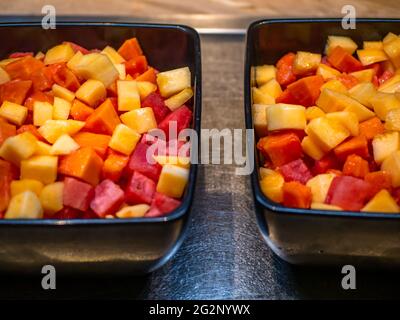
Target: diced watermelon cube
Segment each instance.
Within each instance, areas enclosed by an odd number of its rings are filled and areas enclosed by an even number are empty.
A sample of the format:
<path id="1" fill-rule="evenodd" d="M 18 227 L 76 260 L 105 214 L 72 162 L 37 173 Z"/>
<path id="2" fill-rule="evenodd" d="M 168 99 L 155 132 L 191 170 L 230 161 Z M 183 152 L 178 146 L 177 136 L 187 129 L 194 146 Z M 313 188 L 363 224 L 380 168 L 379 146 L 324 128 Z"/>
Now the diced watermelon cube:
<path id="1" fill-rule="evenodd" d="M 68 207 L 64 207 L 63 209 L 57 212 L 53 215 L 46 216 L 43 218 L 48 219 L 76 219 L 81 217 L 82 213 L 82 212 L 76 209 Z"/>
<path id="2" fill-rule="evenodd" d="M 165 118 L 170 112 L 170 109 L 165 105 L 164 100 L 159 93 L 150 93 L 152 94 L 148 95 L 142 103 L 142 107 L 148 107 L 152 108 L 157 122 L 158 123 L 162 122 Z"/>
<path id="3" fill-rule="evenodd" d="M 95 196 L 90 205 L 90 208 L 100 217 L 104 217 L 107 215 L 113 214 L 123 204 L 124 200 L 124 193 L 122 189 L 116 184 L 110 180 L 106 179 L 108 180 L 103 180 L 100 184 L 96 186 L 95 191 Z"/>
<path id="4" fill-rule="evenodd" d="M 136 171 L 142 174 L 155 181 L 157 181 L 160 175 L 162 168 L 160 164 L 156 163 L 152 164 L 147 161 L 147 156 L 146 156 L 150 146 L 146 144 L 142 143 L 138 143 L 129 161 L 127 169 L 128 173 L 132 173 Z"/>
<path id="5" fill-rule="evenodd" d="M 310 171 L 302 159 L 298 159 L 296 160 L 288 163 L 280 167 L 279 166 L 279 171 L 283 176 L 286 182 L 295 181 L 297 181 L 305 185 L 312 177 L 312 175 Z"/>
<path id="6" fill-rule="evenodd" d="M 141 204 L 145 203 L 147 204 L 151 204 L 154 194 L 156 190 L 156 185 L 154 181 L 147 177 L 135 171 L 132 176 L 128 186 L 125 193 L 125 197 L 128 204 Z"/>
<path id="7" fill-rule="evenodd" d="M 163 194 L 156 192 L 152 202 L 150 210 L 145 214 L 145 217 L 159 217 L 167 214 L 171 212 L 180 206 L 181 202 L 181 201 L 171 198 Z"/>
<path id="8" fill-rule="evenodd" d="M 169 135 L 169 130 L 171 125 L 171 129 L 174 128 L 172 124 L 172 123 L 176 122 L 176 138 L 183 129 L 188 128 L 191 122 L 192 118 L 192 111 L 185 105 L 183 105 L 183 106 L 177 109 L 168 115 L 158 126 L 159 129 L 163 131 L 166 135 L 168 141 Z"/>
<path id="9" fill-rule="evenodd" d="M 339 162 L 337 158 L 332 154 L 328 154 L 319 160 L 316 160 L 312 169 L 312 173 L 315 175 L 326 173 L 329 169 L 339 169 Z"/>
<path id="10" fill-rule="evenodd" d="M 94 188 L 89 184 L 70 177 L 65 177 L 64 182 L 63 201 L 64 205 L 81 211 L 85 211 L 88 210 L 90 203 L 94 196 Z"/>

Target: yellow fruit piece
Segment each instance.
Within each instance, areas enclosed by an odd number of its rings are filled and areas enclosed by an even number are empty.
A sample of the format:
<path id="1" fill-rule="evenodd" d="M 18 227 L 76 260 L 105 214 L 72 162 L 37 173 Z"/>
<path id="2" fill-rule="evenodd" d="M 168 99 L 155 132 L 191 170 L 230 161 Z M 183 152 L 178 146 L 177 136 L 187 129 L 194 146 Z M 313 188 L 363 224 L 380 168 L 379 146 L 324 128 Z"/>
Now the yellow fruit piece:
<path id="1" fill-rule="evenodd" d="M 89 79 L 84 83 L 82 84 L 75 94 L 78 99 L 84 102 L 90 106 L 95 106 L 98 102 L 106 97 L 106 89 L 102 82 L 97 80 Z"/>
<path id="2" fill-rule="evenodd" d="M 392 39 L 394 40 L 387 41 L 383 43 L 383 47 L 384 51 L 396 68 L 400 67 L 400 37 L 396 37 Z"/>
<path id="3" fill-rule="evenodd" d="M 46 214 L 51 215 L 63 209 L 63 198 L 64 182 L 56 182 L 51 184 L 46 185 L 41 192 L 39 198 L 43 209 Z"/>
<path id="4" fill-rule="evenodd" d="M 260 87 L 259 89 L 263 94 L 267 94 L 275 99 L 281 95 L 282 94 L 282 90 L 280 85 L 274 77 L 273 79 L 271 79 Z"/>
<path id="5" fill-rule="evenodd" d="M 128 111 L 140 108 L 141 107 L 140 96 L 139 91 L 137 85 L 137 81 L 132 80 L 131 82 L 127 80 L 123 81 L 117 81 L 118 101 L 118 111 Z"/>
<path id="6" fill-rule="evenodd" d="M 370 99 L 370 102 L 376 114 L 380 119 L 384 121 L 386 119 L 387 113 L 391 110 L 395 109 L 400 108 L 400 100 L 396 98 L 395 94 L 379 92 L 377 93 L 376 93 L 374 97 Z"/>
<path id="7" fill-rule="evenodd" d="M 340 81 L 336 79 L 331 79 L 321 86 L 321 91 L 325 89 L 327 89 L 344 94 L 346 95 L 348 92 L 347 87 Z"/>
<path id="8" fill-rule="evenodd" d="M 306 126 L 306 116 L 305 107 L 298 105 L 280 104 L 276 104 L 268 107 L 266 111 L 267 117 L 268 130 L 271 131 L 285 129 L 295 129 L 304 130 Z"/>
<path id="9" fill-rule="evenodd" d="M 301 145 L 304 153 L 306 154 L 315 160 L 320 160 L 325 154 L 325 152 L 321 149 L 319 145 L 312 140 L 309 136 L 307 136 L 303 138 Z"/>
<path id="10" fill-rule="evenodd" d="M 295 57 L 293 65 L 293 70 L 295 74 L 303 75 L 312 72 L 316 70 L 321 62 L 321 54 L 309 53 L 311 52 L 298 51 Z"/>
<path id="11" fill-rule="evenodd" d="M 51 149 L 51 155 L 67 155 L 79 149 L 80 147 L 78 143 L 68 135 L 64 134 L 58 138 L 52 146 Z"/>
<path id="12" fill-rule="evenodd" d="M 346 50 L 348 53 L 353 54 L 356 50 L 358 46 L 357 45 L 351 38 L 342 36 L 328 36 L 327 44 L 325 50 L 325 52 L 328 56 L 332 50 L 336 47 L 339 46 Z"/>
<path id="13" fill-rule="evenodd" d="M 256 83 L 259 87 L 266 83 L 270 80 L 274 78 L 276 78 L 276 70 L 275 66 L 271 65 L 263 65 L 259 66 L 253 67 Z"/>
<path id="14" fill-rule="evenodd" d="M 125 207 L 118 211 L 115 215 L 119 218 L 138 218 L 143 217 L 150 208 L 150 206 L 146 204 L 139 204 L 137 205 Z"/>
<path id="15" fill-rule="evenodd" d="M 176 165 L 183 168 L 189 169 L 190 167 L 190 157 L 174 156 L 170 155 L 170 156 L 157 155 L 159 156 L 153 156 L 154 160 L 158 163 L 163 166 L 168 164 L 172 165 Z"/>
<path id="16" fill-rule="evenodd" d="M 123 123 L 140 134 L 146 133 L 150 130 L 157 128 L 157 123 L 154 114 L 153 109 L 149 107 L 141 108 L 130 111 L 125 113 L 120 116 L 122 123 Z"/>
<path id="17" fill-rule="evenodd" d="M 114 66 L 117 70 L 119 74 L 119 78 L 117 79 L 121 80 L 125 80 L 126 78 L 126 69 L 125 64 L 115 64 Z"/>
<path id="18" fill-rule="evenodd" d="M 381 41 L 364 41 L 363 43 L 363 47 L 364 49 L 368 49 L 383 50 L 383 42 Z"/>
<path id="19" fill-rule="evenodd" d="M 180 92 L 186 88 L 191 88 L 191 73 L 188 67 L 181 68 L 163 72 L 157 74 L 157 82 L 160 92 L 162 96 L 167 98 L 179 92 Z"/>
<path id="20" fill-rule="evenodd" d="M 47 65 L 51 64 L 68 62 L 74 55 L 75 54 L 72 48 L 69 44 L 62 44 L 53 47 L 46 52 L 46 54 L 44 58 L 44 63 Z"/>
<path id="21" fill-rule="evenodd" d="M 79 76 L 85 79 L 91 79 L 101 81 L 106 88 L 107 88 L 114 82 L 119 78 L 119 73 L 110 59 L 107 55 L 100 53 L 90 53 L 80 57 L 70 68 Z"/>
<path id="22" fill-rule="evenodd" d="M 366 69 L 364 70 L 358 71 L 350 73 L 350 75 L 355 77 L 360 83 L 367 82 L 367 83 L 372 82 L 375 72 L 373 69 Z"/>
<path id="23" fill-rule="evenodd" d="M 386 116 L 385 129 L 387 130 L 400 131 L 400 108 L 396 108 L 389 111 Z"/>
<path id="24" fill-rule="evenodd" d="M 284 180 L 283 176 L 279 173 L 273 170 L 269 169 L 265 169 L 264 172 L 264 176 L 260 181 L 260 187 L 264 195 L 271 200 L 279 203 L 283 201 L 283 190 Z"/>
<path id="25" fill-rule="evenodd" d="M 385 171 L 391 175 L 392 181 L 392 186 L 396 188 L 400 186 L 400 150 L 397 150 L 388 156 L 383 162 L 381 166 L 381 170 Z"/>
<path id="26" fill-rule="evenodd" d="M 259 171 L 260 179 L 261 180 L 270 174 L 271 171 L 275 171 L 267 168 L 261 167 L 260 167 Z"/>
<path id="27" fill-rule="evenodd" d="M 341 111 L 339 112 L 335 112 L 326 114 L 326 118 L 337 121 L 342 124 L 345 128 L 347 128 L 351 135 L 356 137 L 359 133 L 359 122 L 357 116 L 352 112 L 345 111 Z"/>
<path id="28" fill-rule="evenodd" d="M 0 157 L 18 166 L 19 166 L 21 161 L 27 159 L 32 156 L 35 152 L 37 147 L 37 139 L 29 132 L 25 132 L 15 136 L 7 138 L 3 143 L 0 148 Z"/>
<path id="29" fill-rule="evenodd" d="M 36 53 L 35 58 L 35 59 L 42 60 L 45 58 L 45 54 L 41 51 L 40 51 Z"/>
<path id="30" fill-rule="evenodd" d="M 165 105 L 172 111 L 173 111 L 180 107 L 184 104 L 190 99 L 191 99 L 193 95 L 193 91 L 191 88 L 187 88 L 185 89 L 179 93 L 165 100 Z"/>
<path id="31" fill-rule="evenodd" d="M 30 179 L 37 180 L 45 184 L 49 184 L 55 182 L 57 177 L 57 173 L 58 157 L 54 156 L 35 156 L 29 159 L 21 161 L 21 179 Z"/>
<path id="32" fill-rule="evenodd" d="M 33 124 L 36 126 L 41 126 L 48 120 L 52 120 L 53 114 L 53 106 L 49 103 L 47 102 L 35 101 L 33 107 Z"/>
<path id="33" fill-rule="evenodd" d="M 256 104 L 264 104 L 266 105 L 275 103 L 275 98 L 270 95 L 266 93 L 263 93 L 260 89 L 253 87 L 252 90 L 252 95 L 253 103 Z"/>
<path id="34" fill-rule="evenodd" d="M 141 137 L 141 135 L 134 130 L 127 126 L 123 124 L 119 124 L 115 129 L 109 143 L 109 147 L 116 151 L 120 152 L 126 155 L 130 155 L 132 153 Z"/>
<path id="35" fill-rule="evenodd" d="M 4 101 L 1 106 L 0 109 L 0 117 L 2 117 L 10 122 L 19 126 L 23 124 L 25 121 L 28 114 L 28 109 L 25 107 L 8 101 Z"/>
<path id="36" fill-rule="evenodd" d="M 71 104 L 72 103 L 67 100 L 58 97 L 54 97 L 53 110 L 53 119 L 58 120 L 67 120 L 69 117 L 71 108 Z"/>
<path id="37" fill-rule="evenodd" d="M 375 87 L 372 83 L 359 83 L 350 89 L 349 92 L 350 97 L 351 97 L 370 109 L 374 108 L 373 107 L 371 103 L 371 99 L 376 95 L 377 91 Z"/>
<path id="38" fill-rule="evenodd" d="M 351 98 L 349 98 L 351 102 L 344 110 L 345 111 L 354 113 L 357 117 L 359 122 L 361 122 L 369 119 L 375 116 L 374 112 L 370 110 L 366 107 L 361 104 L 357 101 Z"/>
<path id="39" fill-rule="evenodd" d="M 189 178 L 189 170 L 175 165 L 167 164 L 163 166 L 157 186 L 157 192 L 164 194 L 170 197 L 177 198 L 181 198 L 184 192 L 187 183 Z"/>
<path id="40" fill-rule="evenodd" d="M 350 134 L 349 130 L 342 125 L 339 121 L 332 120 L 325 117 L 321 117 L 311 121 L 306 128 L 306 132 L 310 137 L 324 152 L 328 152 L 335 147 L 345 140 Z"/>
<path id="41" fill-rule="evenodd" d="M 337 175 L 330 173 L 326 173 L 328 174 L 321 174 L 317 175 L 308 181 L 306 185 L 311 189 L 312 197 L 312 202 L 323 203 L 324 203 L 329 189 L 332 181 L 335 177 Z"/>
<path id="42" fill-rule="evenodd" d="M 37 141 L 37 147 L 35 152 L 34 155 L 51 155 L 51 148 L 52 146 L 48 144 L 41 141 Z"/>
<path id="43" fill-rule="evenodd" d="M 72 58 L 68 61 L 67 66 L 69 69 L 74 70 L 79 63 L 81 58 L 83 57 L 83 54 L 79 51 L 77 51 Z"/>
<path id="44" fill-rule="evenodd" d="M 71 102 L 75 99 L 75 93 L 57 84 L 54 84 L 52 87 L 52 91 L 55 97 L 58 97 L 68 101 Z"/>
<path id="45" fill-rule="evenodd" d="M 394 213 L 399 213 L 400 209 L 396 202 L 387 190 L 383 189 L 375 195 L 361 210 L 363 212 L 373 212 Z"/>
<path id="46" fill-rule="evenodd" d="M 1 67 L 0 68 L 0 84 L 2 84 L 7 82 L 11 80 L 11 79 L 7 72 Z"/>
<path id="47" fill-rule="evenodd" d="M 383 162 L 387 158 L 394 152 L 400 148 L 400 139 L 399 132 L 388 132 L 383 134 L 378 135 L 373 138 L 372 143 L 374 158 L 375 162 L 379 164 Z"/>
<path id="48" fill-rule="evenodd" d="M 10 202 L 7 210 L 4 217 L 6 219 L 39 219 L 43 217 L 43 210 L 40 202 L 38 196 L 34 192 L 30 191 L 26 191 L 13 197 Z"/>
<path id="49" fill-rule="evenodd" d="M 8 59 L 4 59 L 0 61 L 0 67 L 4 68 L 4 67 L 12 62 L 20 60 L 22 58 L 6 58 Z"/>
<path id="50" fill-rule="evenodd" d="M 387 43 L 393 40 L 397 39 L 397 35 L 391 32 L 389 32 L 384 38 L 382 42 L 384 43 L 382 44 Z"/>
<path id="51" fill-rule="evenodd" d="M 311 209 L 316 210 L 326 210 L 339 211 L 343 211 L 343 209 L 338 206 L 323 203 L 319 203 L 313 202 L 311 205 Z"/>
<path id="52" fill-rule="evenodd" d="M 325 115 L 325 112 L 320 109 L 319 107 L 314 106 L 306 108 L 306 117 L 307 121 L 310 121 L 316 118 L 317 118 L 321 117 Z"/>
<path id="53" fill-rule="evenodd" d="M 81 130 L 84 126 L 86 122 L 74 120 L 48 120 L 45 124 L 38 129 L 39 133 L 50 143 L 52 144 L 61 136 L 65 134 L 72 136 Z"/>
<path id="54" fill-rule="evenodd" d="M 379 92 L 390 93 L 394 93 L 400 89 L 400 74 L 395 74 L 393 77 L 387 80 L 381 85 L 379 86 L 378 90 Z"/>
<path id="55" fill-rule="evenodd" d="M 125 62 L 126 60 L 113 48 L 109 46 L 107 46 L 100 52 L 108 56 L 109 59 L 115 64 L 121 64 Z"/>
<path id="56" fill-rule="evenodd" d="M 29 179 L 26 179 L 22 180 L 16 180 L 12 181 L 10 186 L 11 194 L 12 198 L 18 194 L 22 193 L 26 191 L 30 191 L 34 192 L 37 196 L 39 196 L 43 187 L 44 186 L 42 182 L 35 180 Z"/>
<path id="57" fill-rule="evenodd" d="M 150 94 L 156 91 L 157 90 L 157 86 L 154 84 L 150 82 L 146 81 L 138 81 L 136 82 L 140 97 L 140 98 L 142 101 Z M 192 89 L 188 88 L 182 91 L 182 92 L 186 90 L 190 90 Z M 176 94 L 174 97 L 177 96 Z M 172 96 L 170 99 L 173 98 Z"/>
<path id="58" fill-rule="evenodd" d="M 324 79 L 325 80 L 331 79 L 341 75 L 341 73 L 337 70 L 325 64 L 319 64 L 316 74 L 322 76 Z"/>
<path id="59" fill-rule="evenodd" d="M 253 121 L 253 125 L 257 135 L 260 137 L 266 136 L 268 134 L 267 117 L 266 111 L 269 106 L 270 105 L 254 104 L 252 105 Z"/>
<path id="60" fill-rule="evenodd" d="M 388 57 L 383 50 L 375 49 L 363 49 L 361 50 L 357 50 L 357 54 L 359 59 L 363 66 L 371 65 L 371 64 L 388 60 Z"/>

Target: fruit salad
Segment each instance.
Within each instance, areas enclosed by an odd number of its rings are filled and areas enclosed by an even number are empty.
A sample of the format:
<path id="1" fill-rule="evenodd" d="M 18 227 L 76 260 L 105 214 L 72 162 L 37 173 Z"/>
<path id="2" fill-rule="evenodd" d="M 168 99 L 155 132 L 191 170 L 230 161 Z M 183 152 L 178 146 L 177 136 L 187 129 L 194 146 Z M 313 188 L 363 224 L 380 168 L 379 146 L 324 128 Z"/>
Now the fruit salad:
<path id="1" fill-rule="evenodd" d="M 275 65 L 261 65 L 252 68 L 252 113 L 261 167 L 259 173 L 261 190 L 270 200 L 288 207 L 306 209 L 399 213 L 400 197 L 400 36 L 390 33 L 380 41 L 363 41 L 362 48 L 350 38 L 342 36 L 328 36 L 324 53 L 299 51 L 286 53 Z"/>
<path id="2" fill-rule="evenodd" d="M 190 126 L 192 119 L 191 103 L 193 94 L 190 69 L 186 67 L 165 71 L 159 71 L 150 66 L 137 39 L 133 38 L 125 40 L 118 49 L 108 46 L 102 49 L 88 50 L 72 42 L 64 42 L 51 48 L 45 52 L 16 52 L 0 62 L 0 219 L 15 219 L 132 218 L 165 216 L 180 205 L 189 177 L 189 142 L 170 135 L 170 124 L 174 123 L 177 133 Z M 151 133 L 157 129 L 165 134 L 165 139 L 156 139 Z M 149 149 L 154 150 L 149 161 Z"/>

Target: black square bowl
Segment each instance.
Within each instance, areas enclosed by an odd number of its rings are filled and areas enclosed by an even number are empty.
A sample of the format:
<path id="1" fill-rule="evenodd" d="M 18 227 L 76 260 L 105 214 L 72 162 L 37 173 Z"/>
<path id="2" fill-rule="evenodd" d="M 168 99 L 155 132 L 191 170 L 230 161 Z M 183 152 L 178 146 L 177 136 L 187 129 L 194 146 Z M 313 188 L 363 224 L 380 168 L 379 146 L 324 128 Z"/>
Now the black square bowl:
<path id="1" fill-rule="evenodd" d="M 180 207 L 167 216 L 158 218 L 79 220 L 0 220 L 0 271 L 17 273 L 40 274 L 42 266 L 49 264 L 54 266 L 58 272 L 65 274 L 71 273 L 96 274 L 110 273 L 117 274 L 138 274 L 149 273 L 166 263 L 176 251 L 182 242 L 192 202 L 196 182 L 197 164 L 191 164 L 189 182 Z M 57 24 L 56 29 L 43 30 L 40 23 L 0 23 L 0 39 L 3 39 L 0 46 L 0 57 L 5 57 L 13 51 L 43 51 L 63 41 L 72 41 L 89 49 L 104 48 L 107 44 L 117 48 L 125 40 L 132 37 L 137 37 L 151 65 L 160 70 L 167 70 L 189 65 L 192 75 L 192 84 L 195 88 L 192 127 L 200 135 L 201 101 L 201 59 L 199 35 L 195 30 L 186 26 L 149 24 L 66 22 Z"/>
<path id="2" fill-rule="evenodd" d="M 252 187 L 255 201 L 257 219 L 262 236 L 274 252 L 282 259 L 292 264 L 323 265 L 336 265 L 353 264 L 369 267 L 373 266 L 396 267 L 400 265 L 400 214 L 364 213 L 357 212 L 339 211 L 308 210 L 287 208 L 270 200 L 263 195 L 259 183 L 259 166 L 258 153 L 255 149 L 255 169 L 251 176 Z M 251 106 L 250 72 L 251 67 L 264 64 L 275 64 L 279 58 L 289 51 L 299 51 L 323 52 L 328 35 L 336 35 L 349 36 L 361 46 L 363 40 L 381 40 L 389 31 L 400 35 L 400 20 L 392 19 L 356 19 L 356 29 L 344 30 L 341 25 L 341 19 L 279 19 L 257 21 L 250 25 L 247 34 L 247 39 L 245 73 L 245 112 L 247 129 L 253 129 Z"/>

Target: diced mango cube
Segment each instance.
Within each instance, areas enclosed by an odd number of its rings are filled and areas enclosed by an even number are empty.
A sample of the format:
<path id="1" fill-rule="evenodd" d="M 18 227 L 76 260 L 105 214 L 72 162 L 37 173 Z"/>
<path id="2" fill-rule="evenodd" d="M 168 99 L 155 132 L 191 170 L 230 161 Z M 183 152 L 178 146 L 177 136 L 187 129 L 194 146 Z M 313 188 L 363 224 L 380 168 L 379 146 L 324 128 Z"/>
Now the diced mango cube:
<path id="1" fill-rule="evenodd" d="M 311 53 L 310 52 L 298 51 L 295 57 L 293 65 L 293 69 L 294 73 L 299 75 L 303 75 L 307 74 L 316 70 L 321 62 L 321 54 Z"/>
<path id="2" fill-rule="evenodd" d="M 261 91 L 259 88 L 253 87 L 252 90 L 252 99 L 254 104 L 262 104 L 267 105 L 276 103 L 275 102 L 275 98 L 268 94 Z"/>
<path id="3" fill-rule="evenodd" d="M 321 174 L 317 175 L 308 181 L 306 185 L 311 189 L 312 197 L 312 201 L 315 202 L 320 203 L 324 203 L 330 187 L 332 181 L 335 177 L 336 175 L 331 173 L 327 173 L 325 174 Z"/>
<path id="4" fill-rule="evenodd" d="M 62 98 L 56 97 L 54 97 L 53 112 L 53 119 L 58 120 L 66 120 L 69 118 L 71 107 L 71 102 Z"/>
<path id="5" fill-rule="evenodd" d="M 350 89 L 349 92 L 350 96 L 365 106 L 371 109 L 373 108 L 372 104 L 371 103 L 371 99 L 375 96 L 377 91 L 376 90 L 375 86 L 371 83 L 359 83 Z"/>
<path id="6" fill-rule="evenodd" d="M 173 198 L 181 198 L 185 189 L 187 183 L 189 179 L 189 170 L 175 165 L 167 164 L 163 166 L 159 180 L 157 184 L 157 192 L 161 193 Z"/>
<path id="7" fill-rule="evenodd" d="M 64 182 L 56 182 L 46 185 L 41 192 L 39 198 L 43 209 L 46 214 L 51 215 L 63 209 L 63 198 Z"/>
<path id="8" fill-rule="evenodd" d="M 122 153 L 126 155 L 130 155 L 132 153 L 141 137 L 141 135 L 134 130 L 127 126 L 123 124 L 119 124 L 115 129 L 110 141 L 109 147 L 114 150 Z"/>
<path id="9" fill-rule="evenodd" d="M 149 107 L 141 108 L 130 111 L 125 113 L 120 116 L 122 123 L 123 123 L 140 134 L 146 133 L 150 130 L 157 128 L 157 123 L 154 114 L 153 109 Z"/>
<path id="10" fill-rule="evenodd" d="M 347 128 L 352 136 L 357 136 L 359 133 L 359 122 L 357 116 L 353 112 L 345 111 L 341 111 L 339 112 L 335 112 L 326 114 L 326 117 L 329 119 L 335 120 L 339 122 L 346 128 Z"/>
<path id="11" fill-rule="evenodd" d="M 73 120 L 48 120 L 45 124 L 38 129 L 39 133 L 50 143 L 53 144 L 58 138 L 64 134 L 68 134 L 68 135 L 72 136 L 81 130 L 85 126 L 85 122 L 81 121 Z"/>
<path id="12" fill-rule="evenodd" d="M 73 101 L 75 97 L 75 93 L 57 84 L 54 84 L 52 87 L 52 91 L 55 97 L 58 97 L 68 101 L 71 102 Z"/>
<path id="13" fill-rule="evenodd" d="M 350 37 L 340 36 L 328 36 L 327 44 L 325 50 L 325 52 L 328 56 L 330 53 L 335 47 L 340 46 L 350 54 L 353 54 L 356 50 L 358 46 L 357 45 Z"/>
<path id="14" fill-rule="evenodd" d="M 90 79 L 88 80 L 82 84 L 75 94 L 77 98 L 90 106 L 95 106 L 98 102 L 106 97 L 106 89 L 102 82 L 97 80 Z"/>
<path id="15" fill-rule="evenodd" d="M 18 166 L 22 160 L 28 159 L 30 157 L 35 153 L 37 146 L 37 139 L 29 132 L 25 132 L 15 136 L 7 138 L 3 143 L 0 148 L 0 157 Z"/>
<path id="16" fill-rule="evenodd" d="M 52 120 L 53 114 L 53 107 L 50 103 L 46 102 L 39 101 L 35 101 L 33 107 L 33 124 L 36 126 L 41 126 L 48 120 Z"/>
<path id="17" fill-rule="evenodd" d="M 193 94 L 193 90 L 190 88 L 186 88 L 177 94 L 165 100 L 165 105 L 172 111 L 176 110 L 177 109 L 187 102 L 188 100 L 192 98 Z"/>
<path id="18" fill-rule="evenodd" d="M 24 123 L 28 114 L 28 108 L 25 107 L 8 101 L 4 101 L 1 106 L 0 109 L 0 117 L 2 117 L 12 123 L 20 126 Z"/>
<path id="19" fill-rule="evenodd" d="M 37 196 L 39 196 L 44 186 L 42 182 L 35 180 L 29 179 L 26 179 L 22 180 L 16 180 L 12 181 L 10 186 L 11 194 L 12 198 L 18 194 L 22 193 L 26 191 L 30 191 L 34 192 Z"/>
<path id="20" fill-rule="evenodd" d="M 146 204 L 137 204 L 139 205 L 129 206 L 125 207 L 119 210 L 115 215 L 119 218 L 138 218 L 143 217 L 150 208 L 150 206 Z"/>
<path id="21" fill-rule="evenodd" d="M 263 175 L 264 175 L 260 181 L 260 186 L 263 193 L 263 194 L 271 200 L 279 203 L 283 201 L 283 190 L 284 180 L 283 176 L 279 173 L 273 170 L 269 169 L 265 169 L 264 171 L 263 169 Z"/>
<path id="22" fill-rule="evenodd" d="M 37 147 L 35 152 L 34 155 L 51 155 L 51 148 L 52 146 L 46 143 L 41 141 L 37 141 Z"/>
<path id="23" fill-rule="evenodd" d="M 10 202 L 7 210 L 4 217 L 6 219 L 39 219 L 43 217 L 43 210 L 40 201 L 38 197 L 34 192 L 30 191 L 26 191 L 13 197 Z"/>
<path id="24" fill-rule="evenodd" d="M 365 66 L 384 61 L 388 60 L 388 57 L 383 50 L 377 49 L 363 49 L 361 50 L 357 50 L 357 54 L 359 59 L 363 66 Z"/>
<path id="25" fill-rule="evenodd" d="M 377 193 L 361 210 L 363 212 L 373 212 L 394 213 L 399 213 L 400 209 L 396 202 L 390 194 L 386 189 L 383 189 Z"/>
<path id="26" fill-rule="evenodd" d="M 276 77 L 276 67 L 272 65 L 263 65 L 259 66 L 253 67 L 256 83 L 259 87 L 266 83 L 270 80 Z"/>
<path id="27" fill-rule="evenodd" d="M 29 159 L 21 161 L 21 179 L 31 179 L 40 181 L 44 184 L 47 184 L 55 182 L 57 175 L 57 171 L 58 157 L 50 156 L 35 156 Z"/>
<path id="28" fill-rule="evenodd" d="M 180 92 L 186 88 L 191 88 L 191 73 L 188 67 L 181 68 L 163 72 L 157 74 L 157 82 L 160 92 L 162 96 L 167 98 L 179 92 Z"/>
<path id="29" fill-rule="evenodd" d="M 390 174 L 391 176 L 392 182 L 392 186 L 396 188 L 400 186 L 400 150 L 397 150 L 388 156 L 383 162 L 381 166 L 381 170 L 386 172 Z"/>
<path id="30" fill-rule="evenodd" d="M 266 111 L 267 117 L 268 130 L 271 131 L 285 129 L 295 129 L 304 130 L 306 126 L 306 118 L 305 107 L 299 105 L 279 104 L 270 106 Z"/>
<path id="31" fill-rule="evenodd" d="M 325 154 L 325 152 L 321 149 L 319 145 L 312 140 L 309 136 L 307 136 L 303 138 L 301 145 L 304 152 L 306 154 L 315 160 L 320 160 Z"/>
<path id="32" fill-rule="evenodd" d="M 140 96 L 137 85 L 137 82 L 133 80 L 131 81 L 127 80 L 123 81 L 119 80 L 117 81 L 118 101 L 118 111 L 128 111 L 140 108 L 141 107 Z"/>
<path id="33" fill-rule="evenodd" d="M 126 60 L 113 48 L 109 46 L 107 46 L 100 52 L 108 56 L 109 59 L 115 64 L 121 64 L 125 62 Z"/>
<path id="34" fill-rule="evenodd" d="M 260 87 L 259 89 L 262 93 L 267 94 L 275 99 L 281 95 L 283 91 L 280 85 L 274 77 L 273 79 L 271 79 Z"/>
<path id="35" fill-rule="evenodd" d="M 383 134 L 377 135 L 373 138 L 372 143 L 374 158 L 375 162 L 379 164 L 383 162 L 387 158 L 394 152 L 400 148 L 400 137 L 399 132 L 388 132 Z"/>
<path id="36" fill-rule="evenodd" d="M 80 145 L 66 133 L 58 138 L 52 146 L 51 149 L 51 154 L 54 155 L 67 155 L 79 149 Z"/>
<path id="37" fill-rule="evenodd" d="M 75 54 L 72 48 L 69 44 L 62 44 L 53 47 L 46 52 L 46 54 L 44 58 L 44 63 L 47 65 L 51 64 L 68 62 L 74 55 Z"/>
<path id="38" fill-rule="evenodd" d="M 389 111 L 395 109 L 400 108 L 400 100 L 393 94 L 389 93 L 377 92 L 373 98 L 371 98 L 370 102 L 373 107 L 376 114 L 381 120 L 385 121 L 387 115 Z"/>

